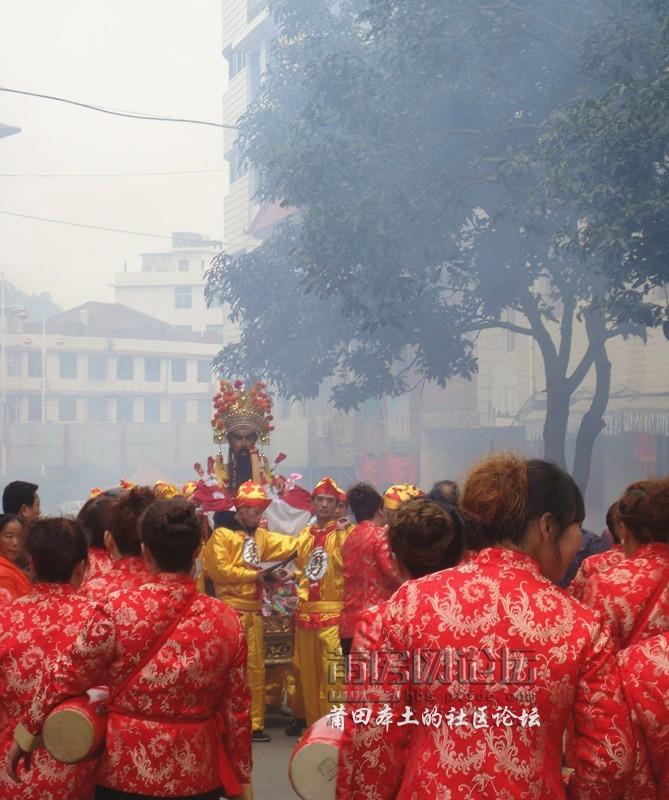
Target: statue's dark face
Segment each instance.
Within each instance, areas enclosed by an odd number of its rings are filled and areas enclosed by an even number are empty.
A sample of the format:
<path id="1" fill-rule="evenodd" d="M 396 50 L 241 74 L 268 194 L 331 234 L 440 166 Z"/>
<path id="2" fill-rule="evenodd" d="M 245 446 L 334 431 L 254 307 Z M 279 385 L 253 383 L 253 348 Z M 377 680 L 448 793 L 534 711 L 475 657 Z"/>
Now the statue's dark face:
<path id="1" fill-rule="evenodd" d="M 256 432 L 250 427 L 243 427 L 227 435 L 227 439 L 232 453 L 236 456 L 245 453 L 247 454 L 256 444 L 258 436 Z"/>

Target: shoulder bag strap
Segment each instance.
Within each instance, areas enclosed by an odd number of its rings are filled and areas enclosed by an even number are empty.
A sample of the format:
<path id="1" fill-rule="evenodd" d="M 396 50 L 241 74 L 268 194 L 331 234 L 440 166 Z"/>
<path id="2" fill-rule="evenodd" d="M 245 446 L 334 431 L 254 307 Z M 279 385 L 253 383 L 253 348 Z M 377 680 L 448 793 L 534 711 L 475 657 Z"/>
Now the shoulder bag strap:
<path id="1" fill-rule="evenodd" d="M 153 658 L 170 637 L 178 625 L 184 618 L 191 607 L 197 596 L 198 593 L 196 589 L 187 600 L 185 605 L 181 612 L 177 614 L 165 630 L 156 640 L 145 657 L 141 658 L 139 662 L 116 689 L 110 693 L 110 704 L 114 702 L 116 699 Z"/>

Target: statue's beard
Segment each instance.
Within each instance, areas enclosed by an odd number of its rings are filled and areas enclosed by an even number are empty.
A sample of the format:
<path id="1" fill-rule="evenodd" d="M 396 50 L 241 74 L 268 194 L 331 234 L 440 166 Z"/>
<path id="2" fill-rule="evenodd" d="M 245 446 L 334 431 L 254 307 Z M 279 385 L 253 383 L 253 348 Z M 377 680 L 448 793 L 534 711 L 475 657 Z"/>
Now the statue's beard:
<path id="1" fill-rule="evenodd" d="M 231 461 L 233 458 L 235 467 L 234 472 L 236 479 L 236 486 L 233 488 L 237 489 L 241 483 L 243 483 L 252 479 L 252 473 L 251 458 L 249 450 L 245 448 L 241 448 L 236 454 L 230 453 Z"/>

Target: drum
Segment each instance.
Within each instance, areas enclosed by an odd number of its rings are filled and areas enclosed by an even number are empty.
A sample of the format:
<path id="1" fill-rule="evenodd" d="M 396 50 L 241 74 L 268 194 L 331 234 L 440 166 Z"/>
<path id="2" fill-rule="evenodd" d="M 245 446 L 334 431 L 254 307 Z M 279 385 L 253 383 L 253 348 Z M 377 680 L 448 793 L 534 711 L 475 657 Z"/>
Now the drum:
<path id="1" fill-rule="evenodd" d="M 294 790 L 302 800 L 334 800 L 335 796 L 339 754 L 342 732 L 328 724 L 328 717 L 323 717 L 313 724 L 303 735 L 291 756 L 289 764 L 289 777 Z"/>
<path id="2" fill-rule="evenodd" d="M 67 699 L 54 708 L 45 720 L 42 731 L 44 746 L 54 759 L 64 763 L 76 763 L 99 755 L 103 750 L 106 730 L 109 693 L 107 687 L 97 687 L 92 689 L 85 695 Z"/>

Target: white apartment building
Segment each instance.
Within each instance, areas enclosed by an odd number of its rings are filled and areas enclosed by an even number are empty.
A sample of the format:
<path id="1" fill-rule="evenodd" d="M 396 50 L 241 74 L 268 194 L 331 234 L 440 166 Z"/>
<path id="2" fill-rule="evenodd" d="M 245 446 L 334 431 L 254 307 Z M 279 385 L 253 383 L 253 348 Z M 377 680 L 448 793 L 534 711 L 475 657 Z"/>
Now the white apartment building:
<path id="1" fill-rule="evenodd" d="M 32 325 L 15 318 L 4 332 L 4 373 L 1 377 L 3 408 L 1 477 L 20 475 L 47 485 L 67 476 L 80 495 L 87 488 L 79 483 L 115 485 L 121 477 L 129 478 L 140 469 L 181 483 L 194 477 L 193 462 L 204 462 L 214 451 L 210 422 L 216 382 L 211 370 L 211 361 L 219 349 L 218 334 L 182 330 L 122 305 L 90 302 Z M 86 466 L 91 476 L 82 480 L 78 471 Z"/>
<path id="2" fill-rule="evenodd" d="M 115 302 L 156 318 L 178 329 L 217 334 L 219 343 L 228 342 L 235 331 L 229 322 L 226 310 L 219 302 L 207 307 L 204 294 L 205 274 L 214 258 L 221 250 L 221 242 L 193 232 L 178 232 L 172 234 L 172 247 L 169 251 L 144 253 L 141 257 L 141 271 L 116 273 L 113 284 Z"/>
<path id="3" fill-rule="evenodd" d="M 228 65 L 228 82 L 222 98 L 223 124 L 235 126 L 258 92 L 277 37 L 277 28 L 263 0 L 222 0 L 222 29 L 223 53 Z M 260 237 L 257 227 L 263 217 L 262 210 L 255 196 L 257 187 L 255 169 L 242 159 L 236 144 L 236 130 L 225 129 L 224 134 L 224 155 L 229 165 L 229 183 L 224 199 L 224 241 L 234 243 L 232 250 L 250 249 L 257 245 Z"/>
<path id="4" fill-rule="evenodd" d="M 222 32 L 223 54 L 228 66 L 228 81 L 222 96 L 222 123 L 235 126 L 257 94 L 277 37 L 277 28 L 263 0 L 222 0 Z M 241 159 L 236 142 L 236 130 L 224 129 L 224 155 L 229 166 L 228 184 L 224 197 L 223 238 L 226 244 L 226 250 L 232 253 L 252 249 L 258 245 L 264 234 L 278 218 L 275 206 L 260 205 L 255 196 L 257 187 L 255 169 Z M 277 398 L 275 404 L 276 431 L 272 435 L 272 453 L 284 452 L 289 457 L 280 470 L 308 472 L 310 463 L 309 442 L 311 403 L 293 403 Z M 238 376 L 228 375 L 232 379 Z"/>

